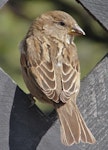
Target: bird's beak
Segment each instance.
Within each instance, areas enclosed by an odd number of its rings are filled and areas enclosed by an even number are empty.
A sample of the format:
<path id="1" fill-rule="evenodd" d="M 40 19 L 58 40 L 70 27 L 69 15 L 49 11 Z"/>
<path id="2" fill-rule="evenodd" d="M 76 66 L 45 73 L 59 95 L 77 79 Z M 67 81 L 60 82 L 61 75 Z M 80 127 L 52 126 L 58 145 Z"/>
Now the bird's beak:
<path id="1" fill-rule="evenodd" d="M 80 25 L 79 27 L 76 23 L 71 29 L 69 32 L 70 35 L 85 35 L 85 33 L 80 27 Z"/>

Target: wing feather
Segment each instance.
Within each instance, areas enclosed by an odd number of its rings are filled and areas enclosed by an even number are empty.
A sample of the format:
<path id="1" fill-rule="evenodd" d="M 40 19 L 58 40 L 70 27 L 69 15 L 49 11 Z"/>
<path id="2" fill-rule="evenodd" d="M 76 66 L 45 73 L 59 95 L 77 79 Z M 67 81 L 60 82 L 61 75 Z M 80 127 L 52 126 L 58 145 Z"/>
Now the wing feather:
<path id="1" fill-rule="evenodd" d="M 59 54 L 59 47 L 54 47 L 54 44 L 52 48 L 51 46 L 53 45 L 49 45 L 49 41 L 47 44 L 48 39 L 44 41 L 45 38 L 41 39 L 39 39 L 33 36 L 31 36 L 27 38 L 26 39 L 23 43 L 26 47 L 25 51 L 23 48 L 22 58 L 21 61 L 21 65 L 26 68 L 28 68 L 24 70 L 28 70 L 28 72 L 30 79 L 31 77 L 33 78 L 32 80 L 34 83 L 34 85 L 39 87 L 47 97 L 57 103 L 61 100 L 61 101 L 65 103 L 68 99 L 69 100 L 73 93 L 78 93 L 80 82 L 79 84 L 80 77 L 79 68 L 79 64 L 76 53 L 76 57 L 73 56 L 75 48 L 71 47 L 72 48 L 68 47 L 64 49 L 63 48 L 60 56 L 59 57 L 61 58 L 59 58 L 53 55 L 53 51 L 56 51 L 55 49 L 57 48 Z M 57 67 L 55 67 L 57 61 L 59 64 L 59 60 L 61 65 L 60 64 L 61 69 Z M 55 53 L 58 57 L 57 51 L 56 53 L 54 52 L 54 55 Z M 53 56 L 53 57 L 53 61 L 51 57 Z M 55 62 L 54 60 L 55 58 Z"/>
<path id="2" fill-rule="evenodd" d="M 65 103 L 66 101 L 70 99 L 72 95 L 76 93 L 76 96 L 78 92 L 80 87 L 80 68 L 78 59 L 76 51 L 76 47 L 71 47 L 69 50 L 68 48 L 65 54 L 65 62 L 63 62 L 62 67 L 62 83 L 63 89 L 60 96 L 60 100 Z"/>
<path id="3" fill-rule="evenodd" d="M 32 76 L 35 85 L 39 85 L 38 86 L 48 98 L 54 100 L 55 102 L 59 102 L 59 97 L 56 91 L 56 80 L 55 76 L 54 65 L 52 61 L 50 61 L 50 57 L 49 46 L 47 43 L 46 44 L 42 38 L 42 40 L 38 40 L 38 38 L 31 36 L 30 36 L 22 43 L 26 45 L 26 50 L 27 51 L 23 52 L 21 59 L 21 65 L 27 68 L 28 68 L 30 76 Z M 23 61 L 25 57 L 26 59 L 25 63 L 26 62 L 27 62 L 26 65 Z M 43 43 L 40 42 L 42 41 Z"/>

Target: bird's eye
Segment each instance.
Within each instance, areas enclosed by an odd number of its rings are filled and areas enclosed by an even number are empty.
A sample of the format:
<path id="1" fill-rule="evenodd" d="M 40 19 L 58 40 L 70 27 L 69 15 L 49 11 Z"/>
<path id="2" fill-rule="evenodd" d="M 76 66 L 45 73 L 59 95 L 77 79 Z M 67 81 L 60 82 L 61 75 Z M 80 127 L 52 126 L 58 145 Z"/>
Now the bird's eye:
<path id="1" fill-rule="evenodd" d="M 59 21 L 59 25 L 64 26 L 65 26 L 65 24 L 62 20 L 60 23 Z"/>

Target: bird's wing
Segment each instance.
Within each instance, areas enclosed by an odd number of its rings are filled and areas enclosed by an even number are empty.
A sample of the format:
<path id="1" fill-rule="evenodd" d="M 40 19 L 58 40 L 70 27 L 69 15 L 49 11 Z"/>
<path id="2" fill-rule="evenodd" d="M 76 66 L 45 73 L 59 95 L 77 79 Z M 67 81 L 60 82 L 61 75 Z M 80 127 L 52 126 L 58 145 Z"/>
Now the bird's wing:
<path id="1" fill-rule="evenodd" d="M 23 55 L 25 55 L 26 61 L 25 61 L 26 63 L 22 62 L 24 61 L 22 57 L 21 63 L 22 61 L 21 65 L 27 68 L 29 76 L 32 76 L 32 79 L 36 86 L 38 86 L 49 99 L 51 99 L 57 103 L 59 102 L 59 95 L 57 95 L 56 88 L 55 74 L 54 70 L 54 66 L 51 60 L 50 59 L 50 55 L 49 46 L 47 41 L 39 40 L 35 37 L 34 36 L 30 36 L 23 42 L 23 46 L 24 44 L 26 48 L 25 49 Z"/>
<path id="2" fill-rule="evenodd" d="M 63 89 L 60 96 L 61 101 L 65 103 L 68 99 L 69 100 L 72 95 L 77 96 L 78 92 L 79 92 L 80 84 L 80 67 L 77 54 L 76 46 L 74 45 L 70 45 L 64 52 L 64 61 L 62 65 L 62 89 Z"/>

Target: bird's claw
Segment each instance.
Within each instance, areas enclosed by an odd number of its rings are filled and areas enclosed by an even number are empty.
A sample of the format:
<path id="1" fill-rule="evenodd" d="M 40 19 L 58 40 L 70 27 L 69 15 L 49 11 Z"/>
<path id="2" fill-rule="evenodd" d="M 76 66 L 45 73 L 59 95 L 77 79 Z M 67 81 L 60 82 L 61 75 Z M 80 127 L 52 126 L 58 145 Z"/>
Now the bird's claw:
<path id="1" fill-rule="evenodd" d="M 30 106 L 28 107 L 30 108 L 35 105 L 36 100 L 35 97 L 34 98 L 31 94 L 27 94 L 28 97 L 31 102 Z"/>

